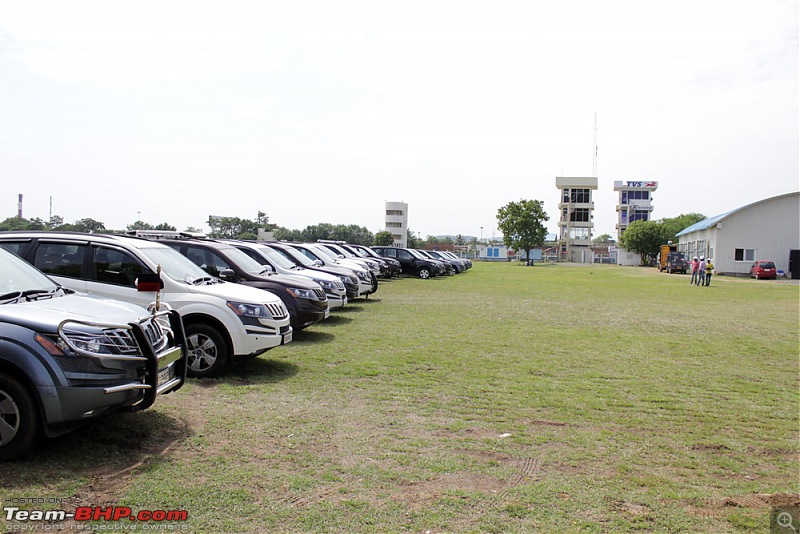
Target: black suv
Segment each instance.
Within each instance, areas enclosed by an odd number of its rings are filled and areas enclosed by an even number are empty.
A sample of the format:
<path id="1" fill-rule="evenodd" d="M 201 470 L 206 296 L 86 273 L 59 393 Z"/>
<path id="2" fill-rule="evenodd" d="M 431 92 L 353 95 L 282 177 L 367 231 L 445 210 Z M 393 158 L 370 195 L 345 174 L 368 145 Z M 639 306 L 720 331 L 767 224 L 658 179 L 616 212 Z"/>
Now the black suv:
<path id="1" fill-rule="evenodd" d="M 303 277 L 276 274 L 267 266 L 262 265 L 234 246 L 214 240 L 183 233 L 138 231 L 136 235 L 162 243 L 174 248 L 212 276 L 228 281 L 265 290 L 279 297 L 289 311 L 290 317 L 290 324 L 294 330 L 303 329 L 328 317 L 330 313 L 326 294 L 319 285 Z"/>
<path id="2" fill-rule="evenodd" d="M 376 252 L 368 247 L 362 245 L 346 244 L 342 247 L 344 247 L 363 258 L 376 259 L 383 261 L 386 266 L 387 277 L 398 276 L 402 273 L 402 268 L 399 261 L 393 258 L 385 257 L 381 256 Z"/>
<path id="3" fill-rule="evenodd" d="M 403 248 L 387 246 L 373 246 L 372 248 L 381 256 L 395 259 L 400 262 L 403 273 L 413 275 L 423 279 L 427 279 L 442 273 L 442 268 L 440 263 L 424 257 L 415 250 Z"/>

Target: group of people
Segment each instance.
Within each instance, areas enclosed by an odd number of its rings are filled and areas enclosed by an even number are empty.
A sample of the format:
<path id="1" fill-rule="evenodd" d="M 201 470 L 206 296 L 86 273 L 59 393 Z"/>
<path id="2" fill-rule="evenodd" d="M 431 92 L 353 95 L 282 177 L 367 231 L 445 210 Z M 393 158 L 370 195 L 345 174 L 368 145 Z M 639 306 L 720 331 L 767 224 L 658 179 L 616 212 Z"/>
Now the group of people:
<path id="1" fill-rule="evenodd" d="M 699 259 L 696 255 L 691 262 L 691 274 L 690 285 L 705 286 L 709 286 L 710 284 L 713 271 L 713 266 L 711 258 L 707 260 L 701 255 Z"/>

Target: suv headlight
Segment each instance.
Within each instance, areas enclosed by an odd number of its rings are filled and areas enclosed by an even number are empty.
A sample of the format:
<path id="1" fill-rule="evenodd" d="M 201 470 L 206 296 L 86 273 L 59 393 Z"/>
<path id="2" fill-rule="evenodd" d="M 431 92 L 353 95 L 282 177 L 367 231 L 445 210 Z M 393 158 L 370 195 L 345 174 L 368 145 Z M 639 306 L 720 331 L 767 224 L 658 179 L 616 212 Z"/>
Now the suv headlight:
<path id="1" fill-rule="evenodd" d="M 228 301 L 227 305 L 237 316 L 242 317 L 272 319 L 273 317 L 265 306 L 261 304 L 240 303 L 238 302 Z"/>
<path id="2" fill-rule="evenodd" d="M 332 281 L 324 280 L 320 280 L 314 279 L 313 281 L 319 285 L 324 289 L 331 290 L 335 289 L 335 283 Z"/>
<path id="3" fill-rule="evenodd" d="M 296 298 L 309 299 L 315 300 L 316 296 L 313 291 L 309 289 L 289 287 L 287 290 L 290 294 Z"/>
<path id="4" fill-rule="evenodd" d="M 368 281 L 367 273 L 363 271 L 360 271 L 356 273 L 359 279 L 366 281 Z"/>

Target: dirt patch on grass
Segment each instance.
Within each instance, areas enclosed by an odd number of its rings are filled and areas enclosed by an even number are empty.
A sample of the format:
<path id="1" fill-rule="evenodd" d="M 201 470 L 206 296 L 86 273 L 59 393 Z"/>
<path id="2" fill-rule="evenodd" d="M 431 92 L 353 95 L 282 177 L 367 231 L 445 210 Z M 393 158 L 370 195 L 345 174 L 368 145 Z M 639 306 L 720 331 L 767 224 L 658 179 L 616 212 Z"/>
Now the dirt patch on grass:
<path id="1" fill-rule="evenodd" d="M 699 505 L 688 503 L 687 510 L 690 514 L 701 517 L 717 518 L 726 515 L 731 508 L 758 509 L 764 509 L 778 507 L 784 508 L 795 507 L 800 507 L 800 494 L 788 494 L 784 493 L 768 494 L 755 494 L 755 493 L 719 499 L 708 499 Z"/>

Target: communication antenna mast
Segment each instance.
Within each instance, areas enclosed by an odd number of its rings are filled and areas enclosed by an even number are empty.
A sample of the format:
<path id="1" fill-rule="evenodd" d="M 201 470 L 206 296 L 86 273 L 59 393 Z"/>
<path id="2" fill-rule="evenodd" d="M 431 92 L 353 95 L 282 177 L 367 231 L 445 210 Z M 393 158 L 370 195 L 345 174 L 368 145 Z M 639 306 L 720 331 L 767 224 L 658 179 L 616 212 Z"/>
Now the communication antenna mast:
<path id="1" fill-rule="evenodd" d="M 592 177 L 597 177 L 597 154 L 598 150 L 597 143 L 597 111 L 594 114 L 594 147 L 593 164 Z"/>

